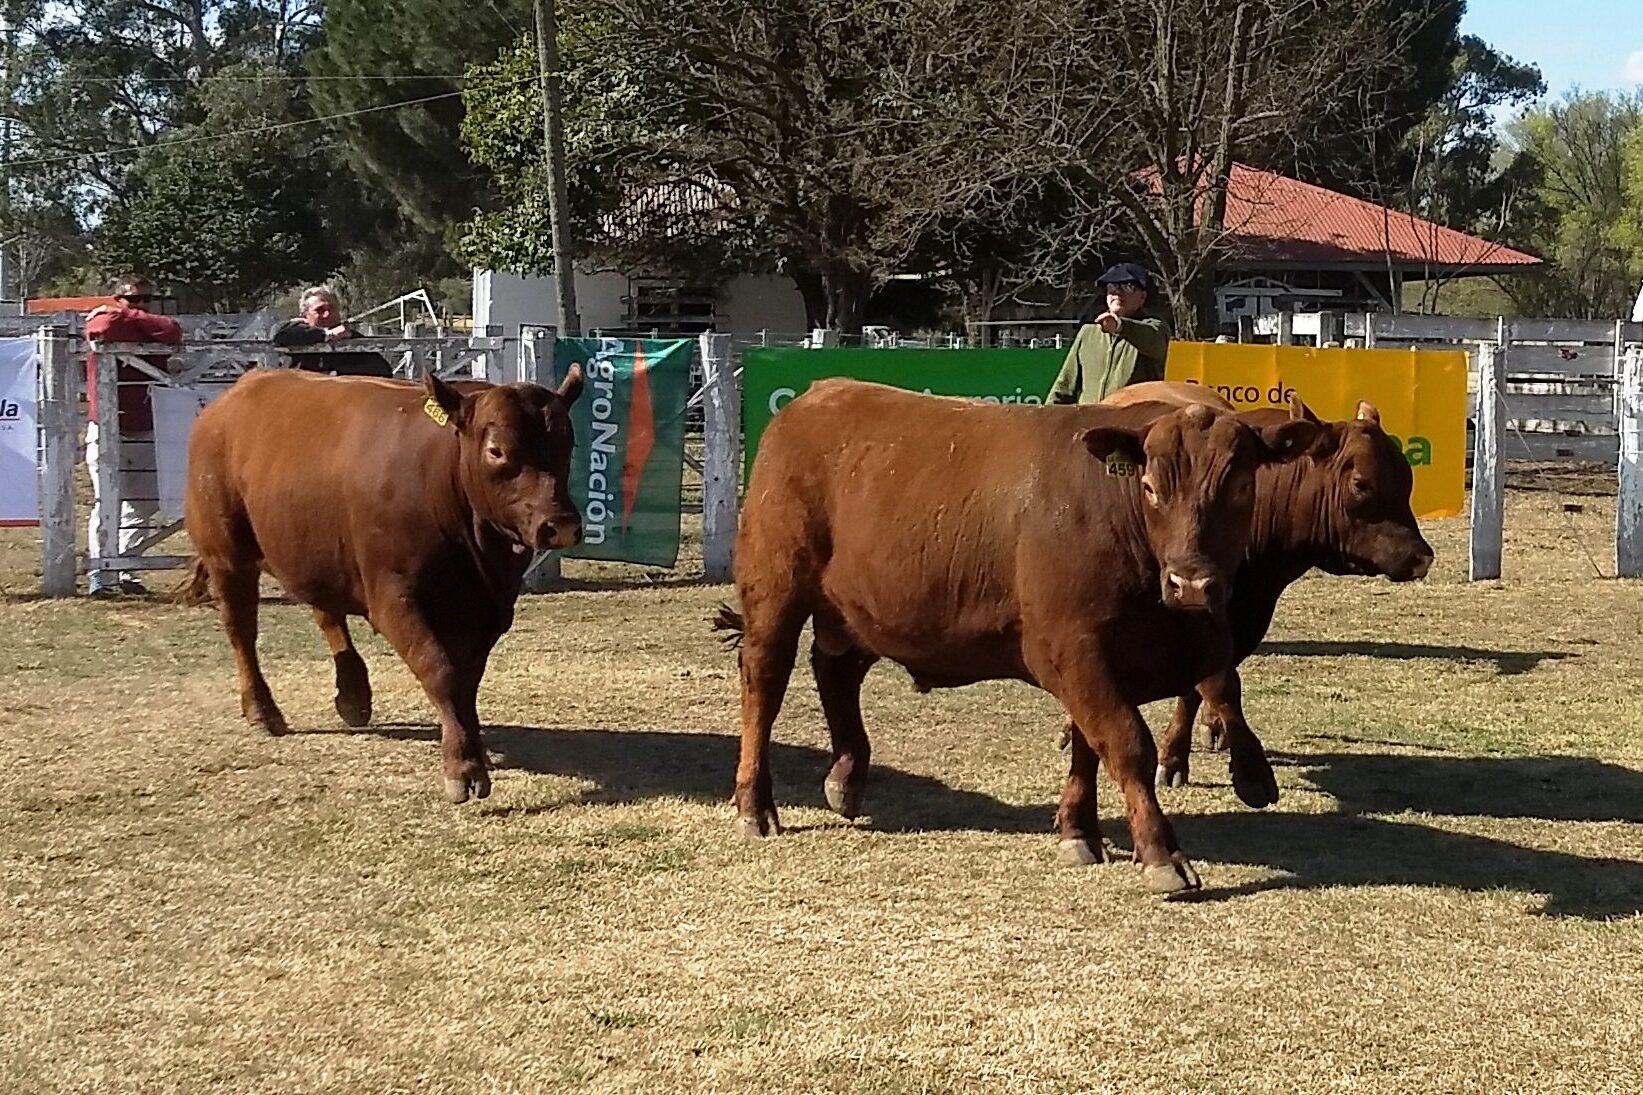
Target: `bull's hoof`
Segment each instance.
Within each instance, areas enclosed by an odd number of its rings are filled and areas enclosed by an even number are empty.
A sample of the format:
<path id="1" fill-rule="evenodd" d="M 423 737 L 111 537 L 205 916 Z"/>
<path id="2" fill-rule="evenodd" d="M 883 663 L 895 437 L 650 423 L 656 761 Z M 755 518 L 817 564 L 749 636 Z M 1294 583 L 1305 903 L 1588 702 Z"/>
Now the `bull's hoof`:
<path id="1" fill-rule="evenodd" d="M 1061 865 L 1072 867 L 1095 865 L 1105 862 L 1105 852 L 1099 840 L 1092 844 L 1089 840 L 1081 839 L 1063 839 L 1058 842 L 1057 858 Z"/>
<path id="2" fill-rule="evenodd" d="M 444 790 L 449 801 L 455 805 L 460 805 L 468 801 L 470 797 L 482 799 L 487 798 L 491 792 L 491 782 L 488 773 L 480 771 L 455 777 L 445 777 L 444 782 Z"/>
<path id="3" fill-rule="evenodd" d="M 271 711 L 257 712 L 253 711 L 246 716 L 249 722 L 255 727 L 272 737 L 284 736 L 289 733 L 289 727 L 282 713 L 275 709 Z"/>
<path id="4" fill-rule="evenodd" d="M 1240 800 L 1251 808 L 1260 809 L 1278 802 L 1280 795 L 1275 775 L 1264 753 L 1259 751 L 1248 754 L 1234 754 L 1229 761 L 1229 771 L 1234 789 Z"/>
<path id="5" fill-rule="evenodd" d="M 372 707 L 371 697 L 368 695 L 362 698 L 345 696 L 339 692 L 335 699 L 335 707 L 344 724 L 351 728 L 360 728 L 368 725 L 371 719 Z"/>
<path id="6" fill-rule="evenodd" d="M 853 785 L 847 782 L 829 779 L 824 782 L 824 794 L 829 808 L 846 819 L 854 819 L 860 815 L 864 799 L 864 788 L 858 784 Z"/>
<path id="7" fill-rule="evenodd" d="M 1156 786 L 1165 787 L 1187 786 L 1189 782 L 1189 764 L 1184 758 L 1178 761 L 1171 760 L 1158 764 L 1156 771 Z"/>
<path id="8" fill-rule="evenodd" d="M 1165 896 L 1200 890 L 1202 886 L 1201 880 L 1193 867 L 1183 854 L 1178 852 L 1173 855 L 1170 862 L 1146 866 L 1143 871 L 1145 884 L 1150 892 Z"/>
<path id="9" fill-rule="evenodd" d="M 741 838 L 751 840 L 779 836 L 781 829 L 776 814 L 772 809 L 753 815 L 744 815 L 737 818 L 736 831 Z"/>

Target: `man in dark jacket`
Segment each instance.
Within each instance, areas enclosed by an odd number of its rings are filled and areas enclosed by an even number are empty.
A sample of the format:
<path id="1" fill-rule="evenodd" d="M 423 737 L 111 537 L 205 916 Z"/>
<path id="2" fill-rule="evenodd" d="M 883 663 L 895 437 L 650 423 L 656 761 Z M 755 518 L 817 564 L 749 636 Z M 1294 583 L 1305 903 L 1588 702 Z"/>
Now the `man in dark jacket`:
<path id="1" fill-rule="evenodd" d="M 273 332 L 272 340 L 278 347 L 297 347 L 340 343 L 362 336 L 344 321 L 336 293 L 324 285 L 306 289 L 300 299 L 301 317 L 287 321 Z M 290 354 L 293 365 L 299 369 L 345 376 L 369 376 L 392 377 L 392 368 L 388 361 L 375 351 L 366 350 L 358 352 L 302 353 L 294 352 Z"/>
<path id="2" fill-rule="evenodd" d="M 86 433 L 86 458 L 94 494 L 89 529 L 94 554 L 104 505 L 98 473 L 104 430 L 117 429 L 120 443 L 120 466 L 117 473 L 120 514 L 117 548 L 123 557 L 146 535 L 159 509 L 155 458 L 152 398 L 153 379 L 138 368 L 124 364 L 117 365 L 117 392 L 100 392 L 96 382 L 98 355 L 86 354 L 89 421 Z M 118 279 L 113 286 L 114 305 L 101 305 L 88 315 L 84 333 L 88 341 L 181 345 L 184 333 L 175 319 L 146 310 L 155 297 L 151 284 L 141 277 L 129 276 Z M 94 570 L 90 576 L 90 592 L 97 597 L 117 591 L 137 595 L 147 591 L 132 573 L 122 572 L 112 576 Z M 142 361 L 162 371 L 169 371 L 169 357 L 145 354 Z"/>
<path id="3" fill-rule="evenodd" d="M 1107 309 L 1090 323 L 1081 327 L 1047 396 L 1046 403 L 1098 403 L 1127 384 L 1165 379 L 1165 367 L 1172 329 L 1157 305 L 1155 280 L 1146 268 L 1136 263 L 1119 263 L 1107 269 L 1097 281 L 1105 290 Z"/>

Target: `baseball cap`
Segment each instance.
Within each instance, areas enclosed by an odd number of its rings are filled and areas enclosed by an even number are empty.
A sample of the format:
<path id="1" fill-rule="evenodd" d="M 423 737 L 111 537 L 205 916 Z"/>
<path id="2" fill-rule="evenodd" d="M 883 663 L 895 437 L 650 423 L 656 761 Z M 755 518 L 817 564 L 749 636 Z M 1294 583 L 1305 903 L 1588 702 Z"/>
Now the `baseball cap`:
<path id="1" fill-rule="evenodd" d="M 1114 283 L 1133 282 L 1148 290 L 1153 289 L 1153 279 L 1151 273 L 1141 264 L 1130 262 L 1123 262 L 1112 265 L 1095 280 L 1098 285 L 1104 285 Z"/>

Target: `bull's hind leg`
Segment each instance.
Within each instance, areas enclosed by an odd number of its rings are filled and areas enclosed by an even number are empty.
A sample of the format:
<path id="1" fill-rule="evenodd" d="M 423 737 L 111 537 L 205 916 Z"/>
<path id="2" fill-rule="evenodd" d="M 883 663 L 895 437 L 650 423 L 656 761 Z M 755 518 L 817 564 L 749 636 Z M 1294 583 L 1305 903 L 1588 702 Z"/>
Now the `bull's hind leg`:
<path id="1" fill-rule="evenodd" d="M 740 654 L 741 702 L 741 741 L 734 796 L 740 833 L 747 837 L 775 836 L 781 832 L 774 799 L 769 756 L 770 731 L 780 710 L 795 661 L 805 614 L 793 603 L 763 603 L 743 595 L 745 629 Z"/>
<path id="2" fill-rule="evenodd" d="M 354 645 L 344 616 L 313 608 L 313 616 L 326 640 L 334 661 L 336 684 L 335 707 L 344 723 L 350 727 L 363 727 L 371 721 L 372 693 L 366 665 Z"/>
<path id="3" fill-rule="evenodd" d="M 818 618 L 818 634 L 811 651 L 811 663 L 832 743 L 832 762 L 824 782 L 824 793 L 830 808 L 846 818 L 856 818 L 861 811 L 870 761 L 870 743 L 863 723 L 860 701 L 861 687 L 866 674 L 877 658 L 848 645 L 842 649 L 834 636 L 826 634 Z"/>
<path id="4" fill-rule="evenodd" d="M 242 716 L 274 737 L 288 733 L 286 720 L 274 700 L 261 670 L 256 648 L 258 631 L 258 587 L 260 568 L 253 564 L 235 569 L 207 564 L 217 598 L 219 614 L 233 650 L 240 692 Z"/>

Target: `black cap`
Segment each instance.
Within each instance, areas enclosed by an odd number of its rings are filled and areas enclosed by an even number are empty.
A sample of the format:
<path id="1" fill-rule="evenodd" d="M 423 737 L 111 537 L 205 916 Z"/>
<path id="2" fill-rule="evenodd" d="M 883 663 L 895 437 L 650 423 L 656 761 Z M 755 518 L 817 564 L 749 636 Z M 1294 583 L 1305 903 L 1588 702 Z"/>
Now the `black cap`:
<path id="1" fill-rule="evenodd" d="M 1096 280 L 1096 284 L 1101 285 L 1113 283 L 1133 282 L 1150 291 L 1154 284 L 1152 275 L 1143 265 L 1131 262 L 1113 264 Z"/>

